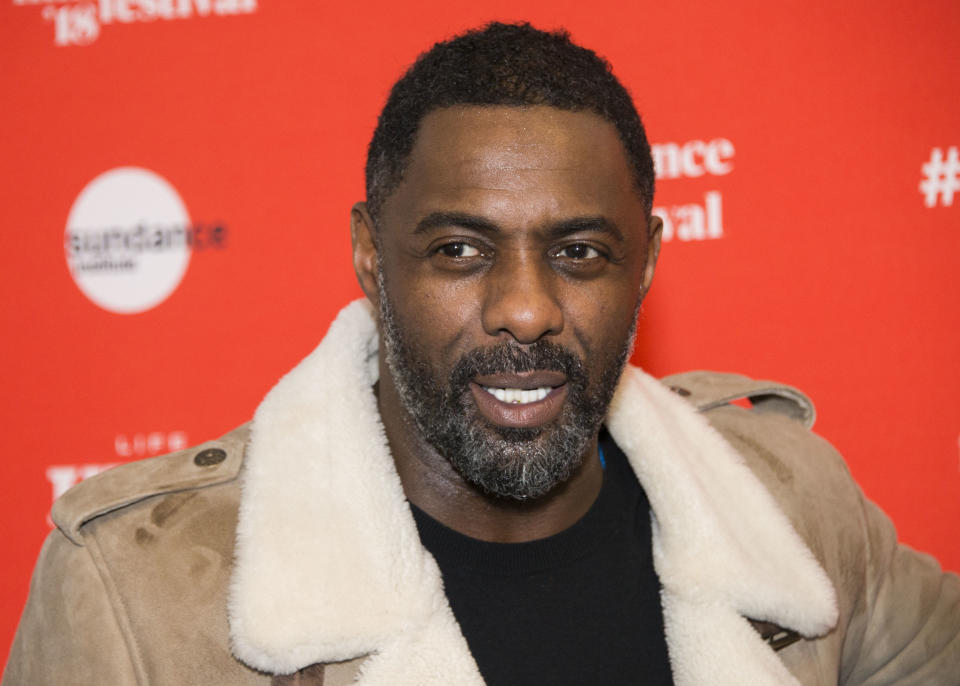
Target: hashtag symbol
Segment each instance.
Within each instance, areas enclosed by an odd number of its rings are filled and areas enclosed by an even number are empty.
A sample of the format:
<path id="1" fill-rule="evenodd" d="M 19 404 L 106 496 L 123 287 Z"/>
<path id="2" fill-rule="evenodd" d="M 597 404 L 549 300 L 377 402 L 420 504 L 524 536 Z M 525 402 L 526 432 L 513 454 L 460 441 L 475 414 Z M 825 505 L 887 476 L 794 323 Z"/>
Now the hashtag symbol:
<path id="1" fill-rule="evenodd" d="M 920 191 L 924 196 L 924 201 L 927 208 L 933 207 L 937 204 L 938 196 L 943 207 L 952 206 L 955 193 L 960 192 L 960 154 L 957 147 L 949 147 L 945 160 L 942 148 L 937 147 L 932 150 L 930 160 L 922 165 L 923 180 L 919 184 Z"/>

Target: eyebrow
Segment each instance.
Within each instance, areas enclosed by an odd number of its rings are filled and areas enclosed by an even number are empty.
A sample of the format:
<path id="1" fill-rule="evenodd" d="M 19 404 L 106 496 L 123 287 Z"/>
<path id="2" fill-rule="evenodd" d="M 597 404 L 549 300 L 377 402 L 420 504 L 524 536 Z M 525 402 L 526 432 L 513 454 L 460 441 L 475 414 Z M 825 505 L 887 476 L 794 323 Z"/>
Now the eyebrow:
<path id="1" fill-rule="evenodd" d="M 459 227 L 490 235 L 499 235 L 502 229 L 495 223 L 481 216 L 459 212 L 435 212 L 428 215 L 418 222 L 413 232 L 416 235 L 426 233 L 434 229 L 449 227 Z M 547 229 L 548 236 L 555 239 L 579 232 L 608 234 L 620 242 L 624 241 L 623 235 L 615 223 L 602 216 L 583 216 L 563 220 L 550 225 Z"/>
<path id="2" fill-rule="evenodd" d="M 551 225 L 548 230 L 552 238 L 561 238 L 574 233 L 598 233 L 610 235 L 620 242 L 624 242 L 624 236 L 615 223 L 603 216 L 587 216 L 568 219 Z"/>
<path id="3" fill-rule="evenodd" d="M 454 226 L 468 229 L 487 234 L 500 234 L 500 229 L 495 223 L 480 216 L 459 212 L 435 212 L 428 215 L 418 222 L 414 230 L 414 235 L 422 234 L 434 229 Z"/>

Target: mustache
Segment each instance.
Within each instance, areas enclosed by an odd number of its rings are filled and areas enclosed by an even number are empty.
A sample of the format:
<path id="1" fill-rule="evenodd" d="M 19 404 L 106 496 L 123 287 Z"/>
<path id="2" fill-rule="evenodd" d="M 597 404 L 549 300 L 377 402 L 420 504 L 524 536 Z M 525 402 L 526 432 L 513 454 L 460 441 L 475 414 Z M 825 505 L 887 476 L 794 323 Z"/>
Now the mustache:
<path id="1" fill-rule="evenodd" d="M 574 385 L 580 385 L 586 380 L 581 358 L 564 347 L 551 341 L 541 340 L 529 345 L 523 346 L 505 341 L 489 347 L 477 348 L 463 355 L 454 366 L 450 374 L 450 387 L 454 389 L 465 388 L 472 378 L 479 375 L 487 375 L 499 373 L 517 373 L 544 370 L 563 372 Z"/>

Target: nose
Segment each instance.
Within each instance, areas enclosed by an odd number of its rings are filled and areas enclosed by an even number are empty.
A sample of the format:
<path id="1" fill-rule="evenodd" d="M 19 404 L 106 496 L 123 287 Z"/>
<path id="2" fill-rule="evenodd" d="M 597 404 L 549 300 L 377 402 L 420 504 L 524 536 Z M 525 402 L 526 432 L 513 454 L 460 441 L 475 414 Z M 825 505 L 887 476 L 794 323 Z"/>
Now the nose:
<path id="1" fill-rule="evenodd" d="M 508 335 L 521 344 L 530 344 L 546 336 L 559 334 L 564 327 L 563 312 L 559 305 L 554 274 L 537 256 L 526 254 L 501 258 L 485 277 L 487 282 L 482 317 L 482 322 L 485 332 L 492 336 Z"/>

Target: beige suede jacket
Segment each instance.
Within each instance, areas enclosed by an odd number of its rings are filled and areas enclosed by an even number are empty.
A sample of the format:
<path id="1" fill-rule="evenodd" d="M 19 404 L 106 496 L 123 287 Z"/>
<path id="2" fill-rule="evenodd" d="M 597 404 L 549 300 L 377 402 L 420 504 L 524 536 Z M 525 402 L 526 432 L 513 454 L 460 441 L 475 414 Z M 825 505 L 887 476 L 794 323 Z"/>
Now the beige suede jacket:
<path id="1" fill-rule="evenodd" d="M 42 549 L 2 686 L 31 685 L 349 684 L 411 686 L 483 683 L 447 602 L 437 566 L 421 545 L 387 447 L 370 388 L 376 374 L 376 334 L 369 308 L 359 302 L 345 308 L 320 346 L 268 394 L 251 424 L 196 448 L 115 468 L 74 488 L 54 505 L 55 529 Z M 815 413 L 808 399 L 793 388 L 734 375 L 693 372 L 659 381 L 628 367 L 612 403 L 606 426 L 627 455 L 652 504 L 655 566 L 661 581 L 666 638 L 677 685 L 960 685 L 960 581 L 929 558 L 898 545 L 890 521 L 860 493 L 834 449 L 809 431 Z M 743 397 L 752 401 L 752 410 L 730 404 Z"/>

